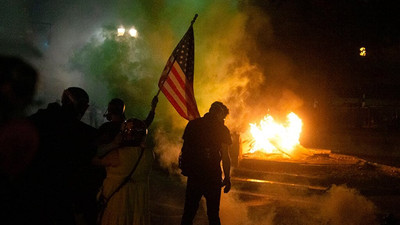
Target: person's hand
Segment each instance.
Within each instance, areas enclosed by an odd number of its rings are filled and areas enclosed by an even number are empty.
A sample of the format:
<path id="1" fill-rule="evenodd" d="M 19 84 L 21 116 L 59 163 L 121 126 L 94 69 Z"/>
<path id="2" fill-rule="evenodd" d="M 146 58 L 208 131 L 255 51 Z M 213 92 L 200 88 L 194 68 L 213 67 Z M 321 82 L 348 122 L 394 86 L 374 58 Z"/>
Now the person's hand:
<path id="1" fill-rule="evenodd" d="M 228 193 L 230 191 L 231 187 L 231 182 L 229 177 L 225 177 L 227 178 L 224 178 L 222 185 L 223 186 L 225 186 L 224 191 L 224 193 Z"/>
<path id="2" fill-rule="evenodd" d="M 156 96 L 158 95 L 154 96 L 152 100 L 151 105 L 152 110 L 155 110 L 156 107 L 158 102 L 158 96 Z"/>

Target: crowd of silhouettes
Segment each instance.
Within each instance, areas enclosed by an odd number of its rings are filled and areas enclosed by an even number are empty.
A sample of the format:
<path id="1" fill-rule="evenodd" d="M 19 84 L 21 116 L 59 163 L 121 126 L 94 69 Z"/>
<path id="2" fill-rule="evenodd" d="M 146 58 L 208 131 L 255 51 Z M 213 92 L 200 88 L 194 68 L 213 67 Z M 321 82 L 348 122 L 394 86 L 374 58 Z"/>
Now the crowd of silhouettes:
<path id="1" fill-rule="evenodd" d="M 19 57 L 9 56 L 0 56 L 0 203 L 1 220 L 10 225 L 129 225 L 134 224 L 147 225 L 151 223 L 149 197 L 149 177 L 154 159 L 154 154 L 151 148 L 146 147 L 146 140 L 148 129 L 154 118 L 158 99 L 157 95 L 152 99 L 150 111 L 146 119 L 126 118 L 124 101 L 119 98 L 112 99 L 109 103 L 104 117 L 108 120 L 97 129 L 81 121 L 89 106 L 90 99 L 88 93 L 80 87 L 68 87 L 60 93 L 61 102 L 56 101 L 30 115 L 26 115 L 26 108 L 32 103 L 39 75 L 33 66 Z M 229 112 L 228 108 L 221 102 L 214 102 L 211 106 L 209 112 L 202 117 L 188 122 L 183 135 L 184 141 L 180 158 L 180 166 L 183 175 L 188 177 L 184 210 L 181 224 L 191 224 L 198 208 L 200 197 L 205 196 L 207 203 L 207 211 L 210 224 L 220 224 L 219 211 L 221 188 L 225 186 L 224 193 L 229 192 L 231 186 L 230 179 L 230 162 L 228 147 L 232 142 L 229 129 L 224 125 L 224 121 Z M 223 166 L 222 171 L 220 165 L 221 160 Z"/>
<path id="2" fill-rule="evenodd" d="M 158 98 L 153 98 L 150 112 L 145 121 L 134 118 L 126 119 L 124 113 L 125 105 L 121 99 L 114 99 L 109 103 L 108 112 L 105 116 L 109 121 L 97 129 L 81 121 L 89 106 L 89 95 L 85 90 L 79 87 L 69 87 L 61 92 L 61 103 L 56 101 L 48 104 L 46 108 L 40 109 L 31 115 L 26 115 L 26 109 L 32 102 L 36 89 L 36 84 L 39 76 L 35 68 L 29 63 L 18 56 L 0 56 L 0 173 L 1 217 L 3 222 L 10 225 L 35 224 L 46 225 L 105 224 L 98 220 L 98 201 L 97 196 L 100 190 L 107 188 L 102 184 L 107 180 L 106 170 L 109 178 L 110 170 L 123 166 L 127 168 L 132 167 L 133 163 L 124 157 L 116 158 L 111 167 L 107 160 L 110 161 L 109 155 L 122 155 L 126 152 L 120 148 L 132 147 L 131 154 L 138 155 L 139 149 L 145 149 L 145 138 L 147 134 L 147 128 L 153 121 Z M 146 150 L 141 164 L 147 163 L 144 170 L 140 168 L 144 166 L 140 164 L 136 170 L 143 173 L 144 188 L 148 188 L 148 175 L 154 158 L 152 151 Z M 136 141 L 138 129 L 144 131 L 142 139 Z M 109 224 L 118 224 L 114 217 L 107 220 Z M 118 213 L 114 209 L 105 212 L 114 214 Z M 143 211 L 148 210 L 148 199 L 145 200 L 146 207 Z M 147 219 L 149 224 L 149 213 L 146 212 Z M 107 149 L 112 143 L 116 146 Z M 126 137 L 132 139 L 126 143 Z M 125 133 L 121 131 L 125 126 Z M 126 163 L 119 163 L 125 159 Z M 135 211 L 141 210 L 136 207 Z"/>

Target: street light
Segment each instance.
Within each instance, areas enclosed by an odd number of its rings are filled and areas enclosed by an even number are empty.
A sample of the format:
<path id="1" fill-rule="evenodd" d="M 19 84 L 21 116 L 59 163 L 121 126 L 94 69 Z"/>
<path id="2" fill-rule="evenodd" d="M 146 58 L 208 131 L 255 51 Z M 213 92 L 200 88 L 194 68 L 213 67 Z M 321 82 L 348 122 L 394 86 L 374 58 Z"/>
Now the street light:
<path id="1" fill-rule="evenodd" d="M 133 37 L 137 37 L 137 31 L 133 26 L 129 31 L 130 36 Z"/>
<path id="2" fill-rule="evenodd" d="M 366 48 L 365 47 L 361 47 L 360 50 L 360 56 L 364 57 L 364 55 L 365 57 L 367 53 L 366 52 Z"/>
<path id="3" fill-rule="evenodd" d="M 123 36 L 125 32 L 125 28 L 122 26 L 120 26 L 117 30 L 117 36 Z"/>
<path id="4" fill-rule="evenodd" d="M 128 31 L 127 34 L 128 32 L 130 36 L 134 38 L 136 38 L 138 35 L 138 33 L 136 29 L 134 29 L 136 28 L 132 26 Z M 121 25 L 117 30 L 117 36 L 120 37 L 124 36 L 125 34 L 126 29 Z"/>

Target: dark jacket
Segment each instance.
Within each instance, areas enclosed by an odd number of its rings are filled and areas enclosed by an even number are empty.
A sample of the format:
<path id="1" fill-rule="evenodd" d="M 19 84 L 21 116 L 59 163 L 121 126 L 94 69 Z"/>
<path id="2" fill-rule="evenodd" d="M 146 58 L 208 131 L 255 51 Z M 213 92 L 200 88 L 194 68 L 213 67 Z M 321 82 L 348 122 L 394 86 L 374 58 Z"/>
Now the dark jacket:
<path id="1" fill-rule="evenodd" d="M 200 179 L 221 180 L 221 173 L 222 173 L 220 165 L 221 159 L 221 144 L 223 143 L 229 145 L 232 143 L 229 129 L 224 125 L 223 121 L 219 121 L 210 114 L 208 113 L 203 117 L 190 121 L 187 125 L 184 132 L 183 137 L 184 142 L 182 148 L 180 159 L 180 165 L 183 175 L 188 176 L 196 177 Z"/>
<path id="2" fill-rule="evenodd" d="M 58 103 L 50 103 L 46 109 L 42 109 L 28 118 L 34 125 L 38 131 L 39 139 L 39 148 L 36 155 L 21 182 L 22 191 L 25 195 L 21 197 L 21 211 L 27 212 L 26 221 L 32 220 L 32 225 L 39 221 L 42 224 L 46 224 L 46 221 L 68 220 L 73 221 L 73 213 L 74 207 L 79 207 L 81 199 L 89 185 L 90 177 L 91 160 L 95 154 L 94 141 L 97 130 L 66 113 Z"/>

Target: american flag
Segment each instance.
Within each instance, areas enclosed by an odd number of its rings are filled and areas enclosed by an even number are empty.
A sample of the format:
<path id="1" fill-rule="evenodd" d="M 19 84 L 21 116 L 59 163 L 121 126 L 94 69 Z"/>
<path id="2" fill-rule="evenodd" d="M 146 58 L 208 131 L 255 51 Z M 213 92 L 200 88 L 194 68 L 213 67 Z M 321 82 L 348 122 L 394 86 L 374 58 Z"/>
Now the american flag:
<path id="1" fill-rule="evenodd" d="M 169 58 L 163 71 L 160 79 L 158 85 L 160 89 L 179 114 L 187 120 L 191 120 L 200 117 L 195 98 L 193 89 L 194 67 L 194 38 L 192 24 L 181 40 L 178 44 Z"/>

